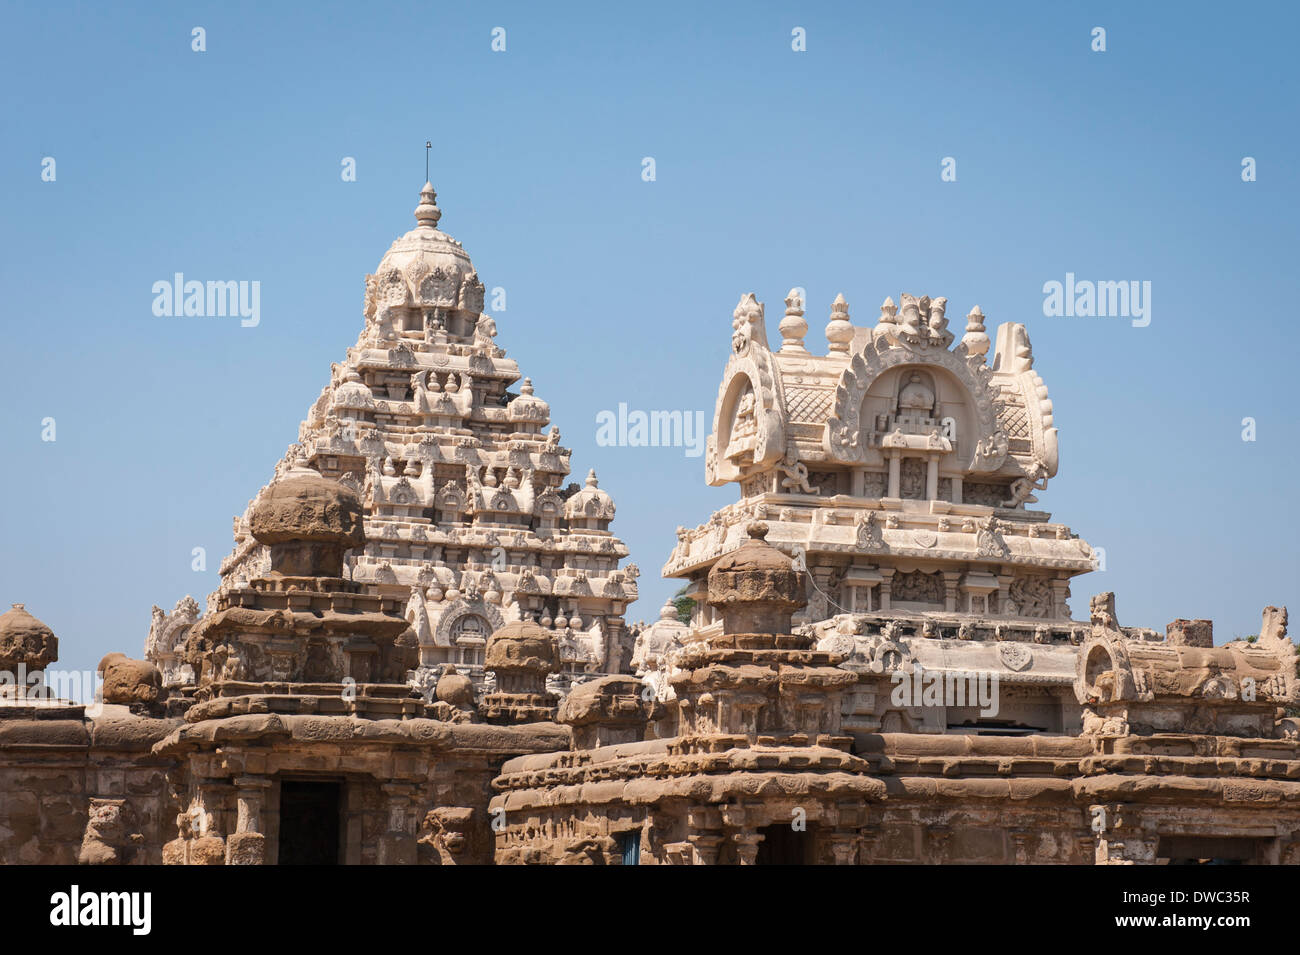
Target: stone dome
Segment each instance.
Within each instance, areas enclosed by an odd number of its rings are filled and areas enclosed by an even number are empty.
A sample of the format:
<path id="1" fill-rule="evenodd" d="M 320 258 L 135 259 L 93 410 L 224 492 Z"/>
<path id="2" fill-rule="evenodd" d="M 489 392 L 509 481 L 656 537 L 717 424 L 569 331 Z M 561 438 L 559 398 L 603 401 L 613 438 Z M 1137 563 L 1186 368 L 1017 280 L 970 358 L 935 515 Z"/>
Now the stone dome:
<path id="1" fill-rule="evenodd" d="M 21 663 L 31 670 L 39 670 L 57 660 L 57 639 L 49 627 L 26 611 L 22 603 L 14 603 L 11 610 L 0 616 L 0 667 L 11 671 Z"/>
<path id="2" fill-rule="evenodd" d="M 532 382 L 530 378 L 525 378 L 520 389 L 520 396 L 511 401 L 507 408 L 507 416 L 513 422 L 533 422 L 544 425 L 549 420 L 550 412 L 549 404 L 543 400 L 535 396 Z"/>
<path id="3" fill-rule="evenodd" d="M 740 546 L 724 555 L 715 563 L 710 574 L 760 572 L 795 573 L 791 559 L 779 550 L 766 542 L 768 527 L 765 522 L 751 522 L 746 529 L 749 537 Z"/>
<path id="4" fill-rule="evenodd" d="M 261 543 L 271 545 L 298 541 L 340 544 L 349 547 L 359 547 L 364 543 L 363 514 L 362 506 L 355 492 L 305 466 L 295 466 L 264 490 L 255 503 L 250 516 L 250 525 L 253 536 Z"/>
<path id="5" fill-rule="evenodd" d="M 374 408 L 373 396 L 369 387 L 365 385 L 358 371 L 354 368 L 349 368 L 344 374 L 342 380 L 335 390 L 333 401 L 334 407 L 367 408 Z"/>
<path id="6" fill-rule="evenodd" d="M 532 621 L 515 621 L 502 626 L 489 637 L 485 649 L 485 668 L 494 671 L 531 671 L 539 673 L 557 673 L 561 668 L 558 643 L 554 634 Z"/>
<path id="7" fill-rule="evenodd" d="M 608 493 L 600 489 L 594 469 L 589 471 L 584 487 L 568 499 L 565 504 L 565 517 L 570 520 L 588 518 L 611 520 L 615 517 L 615 502 Z"/>
<path id="8" fill-rule="evenodd" d="M 415 212 L 417 227 L 395 240 L 375 271 L 377 301 L 390 307 L 413 306 L 429 306 L 467 310 L 476 314 L 482 310 L 483 286 L 468 255 L 458 241 L 437 228 L 441 215 L 431 183 L 426 182 Z"/>
<path id="9" fill-rule="evenodd" d="M 470 678 L 458 672 L 453 665 L 449 665 L 438 680 L 435 689 L 436 699 L 455 707 L 465 709 L 472 709 L 474 704 L 474 686 Z"/>
<path id="10" fill-rule="evenodd" d="M 724 634 L 788 634 L 790 630 L 790 614 L 807 604 L 808 573 L 797 569 L 791 559 L 765 540 L 769 528 L 762 522 L 753 522 L 747 527 L 749 539 L 717 561 L 708 574 L 708 603 L 722 612 Z"/>

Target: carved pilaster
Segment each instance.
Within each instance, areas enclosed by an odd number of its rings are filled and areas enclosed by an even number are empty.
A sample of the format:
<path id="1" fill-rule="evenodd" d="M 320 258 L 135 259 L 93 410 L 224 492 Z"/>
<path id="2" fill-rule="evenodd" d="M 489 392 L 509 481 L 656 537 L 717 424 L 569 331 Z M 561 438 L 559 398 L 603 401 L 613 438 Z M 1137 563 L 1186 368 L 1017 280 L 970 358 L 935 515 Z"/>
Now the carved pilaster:
<path id="1" fill-rule="evenodd" d="M 837 832 L 830 835 L 830 849 L 835 865 L 852 865 L 857 863 L 859 851 L 862 841 L 861 837 L 858 833 L 848 832 Z"/>
<path id="2" fill-rule="evenodd" d="M 887 611 L 891 609 L 892 587 L 892 577 L 896 572 L 896 568 L 890 567 L 880 567 L 879 572 L 883 579 L 879 586 L 879 611 Z"/>
<path id="3" fill-rule="evenodd" d="M 764 838 L 762 834 L 753 830 L 744 830 L 733 833 L 731 837 L 736 846 L 738 862 L 741 865 L 754 865 L 756 862 L 759 846 Z"/>
<path id="4" fill-rule="evenodd" d="M 721 845 L 723 841 L 723 836 L 716 833 L 691 833 L 688 838 L 693 850 L 692 865 L 716 865 Z"/>
<path id="5" fill-rule="evenodd" d="M 262 865 L 266 863 L 266 840 L 263 815 L 267 791 L 272 783 L 267 777 L 253 776 L 235 777 L 236 817 L 236 831 L 227 839 L 226 862 L 230 865 Z"/>
<path id="6" fill-rule="evenodd" d="M 387 800 L 388 820 L 388 829 L 378 842 L 378 864 L 395 865 L 412 865 L 417 863 L 416 812 L 414 801 L 419 787 L 409 783 L 388 783 L 381 787 Z"/>

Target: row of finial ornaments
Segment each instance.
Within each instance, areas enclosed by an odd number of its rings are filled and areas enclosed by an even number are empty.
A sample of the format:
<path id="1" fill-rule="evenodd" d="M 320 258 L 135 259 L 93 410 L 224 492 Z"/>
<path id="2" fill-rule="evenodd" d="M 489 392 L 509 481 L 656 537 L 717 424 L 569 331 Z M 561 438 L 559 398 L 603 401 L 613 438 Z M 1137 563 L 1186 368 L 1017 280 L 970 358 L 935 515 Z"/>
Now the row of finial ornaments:
<path id="1" fill-rule="evenodd" d="M 875 333 L 886 336 L 892 341 L 904 340 L 914 343 L 929 342 L 947 347 L 954 336 L 947 331 L 946 298 L 932 299 L 903 294 L 902 315 L 890 296 L 884 300 Z M 783 338 L 781 352 L 809 354 L 803 342 L 809 328 L 805 316 L 805 303 L 799 288 L 794 288 L 785 299 L 786 311 L 778 326 Z M 832 304 L 832 311 L 825 332 L 831 354 L 848 354 L 856 330 L 850 320 L 849 305 L 842 294 L 838 294 Z M 975 305 L 968 314 L 963 342 L 969 355 L 984 356 L 991 344 L 984 325 L 985 317 L 979 305 Z"/>

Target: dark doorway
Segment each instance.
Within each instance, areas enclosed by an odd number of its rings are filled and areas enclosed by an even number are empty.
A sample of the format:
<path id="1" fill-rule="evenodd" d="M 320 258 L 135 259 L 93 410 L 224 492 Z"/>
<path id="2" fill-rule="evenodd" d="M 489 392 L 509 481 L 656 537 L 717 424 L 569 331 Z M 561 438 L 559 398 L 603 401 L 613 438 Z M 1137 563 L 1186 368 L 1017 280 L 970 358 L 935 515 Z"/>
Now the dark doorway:
<path id="1" fill-rule="evenodd" d="M 1259 840 L 1252 838 L 1188 836 L 1162 836 L 1158 841 L 1157 858 L 1160 863 L 1166 861 L 1172 865 L 1232 865 L 1255 864 L 1259 857 Z"/>
<path id="2" fill-rule="evenodd" d="M 811 828 L 800 831 L 795 829 L 788 823 L 767 826 L 759 830 L 764 838 L 759 842 L 755 865 L 809 865 L 812 854 L 811 850 L 814 838 Z"/>
<path id="3" fill-rule="evenodd" d="M 285 780 L 280 783 L 279 848 L 278 860 L 280 865 L 339 865 L 341 814 L 341 783 Z"/>

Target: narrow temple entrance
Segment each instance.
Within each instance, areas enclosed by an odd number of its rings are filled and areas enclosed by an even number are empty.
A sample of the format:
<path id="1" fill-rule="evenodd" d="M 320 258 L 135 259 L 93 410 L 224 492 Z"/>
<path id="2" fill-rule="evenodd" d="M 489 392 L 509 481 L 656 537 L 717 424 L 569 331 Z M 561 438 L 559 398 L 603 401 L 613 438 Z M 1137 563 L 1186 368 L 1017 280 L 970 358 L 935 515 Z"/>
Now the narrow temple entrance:
<path id="1" fill-rule="evenodd" d="M 797 831 L 788 823 L 778 823 L 760 829 L 763 839 L 759 842 L 755 865 L 812 865 L 812 849 L 814 842 L 814 837 L 811 827 L 803 831 Z"/>
<path id="2" fill-rule="evenodd" d="M 278 861 L 280 865 L 336 865 L 340 863 L 341 783 L 297 780 L 283 780 L 280 785 L 279 838 Z"/>

